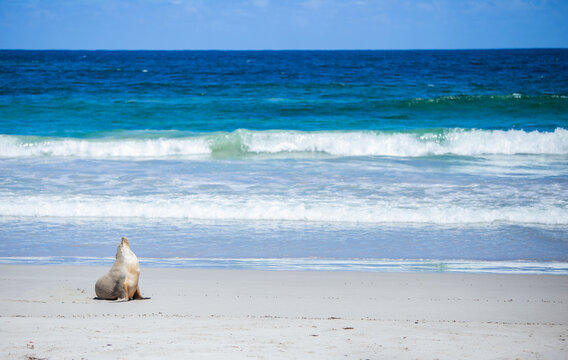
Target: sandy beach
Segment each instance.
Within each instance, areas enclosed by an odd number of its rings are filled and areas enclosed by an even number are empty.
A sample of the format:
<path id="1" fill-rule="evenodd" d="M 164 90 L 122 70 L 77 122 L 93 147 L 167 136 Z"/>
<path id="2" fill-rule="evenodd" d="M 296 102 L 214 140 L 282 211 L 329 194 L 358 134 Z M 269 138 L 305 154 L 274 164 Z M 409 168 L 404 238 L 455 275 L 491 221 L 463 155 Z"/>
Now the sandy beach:
<path id="1" fill-rule="evenodd" d="M 94 282 L 109 269 L 104 267 L 0 265 L 0 351 L 7 359 L 125 359 L 148 358 L 243 359 L 554 359 L 568 359 L 568 277 L 557 275 L 498 275 L 272 271 L 213 270 L 142 268 L 140 282 L 142 294 L 152 299 L 118 303 L 94 299 Z"/>

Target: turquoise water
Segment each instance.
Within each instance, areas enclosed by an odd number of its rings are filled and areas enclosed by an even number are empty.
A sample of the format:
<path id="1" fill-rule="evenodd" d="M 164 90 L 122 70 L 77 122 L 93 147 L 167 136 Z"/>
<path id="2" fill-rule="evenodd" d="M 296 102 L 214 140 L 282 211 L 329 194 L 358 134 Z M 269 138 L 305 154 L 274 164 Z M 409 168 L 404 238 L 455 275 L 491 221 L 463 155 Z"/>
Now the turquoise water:
<path id="1" fill-rule="evenodd" d="M 129 236 L 134 252 L 150 266 L 254 268 L 286 269 L 291 268 L 376 271 L 568 272 L 568 50 L 412 51 L 123 52 L 117 51 L 0 51 L 0 263 L 109 263 L 121 236 Z"/>

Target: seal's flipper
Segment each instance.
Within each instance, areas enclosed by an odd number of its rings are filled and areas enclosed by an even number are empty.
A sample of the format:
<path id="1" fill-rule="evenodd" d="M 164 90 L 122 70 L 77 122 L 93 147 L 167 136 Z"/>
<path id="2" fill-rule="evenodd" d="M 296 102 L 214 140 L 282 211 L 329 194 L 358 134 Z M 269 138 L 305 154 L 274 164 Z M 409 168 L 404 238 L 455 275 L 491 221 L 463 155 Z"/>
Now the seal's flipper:
<path id="1" fill-rule="evenodd" d="M 144 298 L 141 294 L 139 287 L 137 287 L 137 289 L 133 296 L 133 299 L 136 300 L 142 300 L 149 299 L 151 298 L 145 297 Z"/>

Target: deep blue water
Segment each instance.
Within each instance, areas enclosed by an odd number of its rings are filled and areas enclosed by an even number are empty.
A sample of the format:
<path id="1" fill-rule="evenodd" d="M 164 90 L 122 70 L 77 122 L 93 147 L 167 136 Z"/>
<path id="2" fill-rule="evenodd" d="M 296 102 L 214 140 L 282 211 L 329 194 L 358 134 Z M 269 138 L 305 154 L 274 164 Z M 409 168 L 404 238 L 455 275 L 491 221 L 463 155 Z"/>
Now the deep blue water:
<path id="1" fill-rule="evenodd" d="M 456 271 L 515 271 L 568 272 L 568 49 L 525 50 L 411 51 L 0 51 L 0 262 L 83 263 L 109 262 L 122 235 L 130 238 L 133 249 L 142 260 L 156 266 L 195 266 L 287 268 L 317 268 L 383 270 L 391 264 L 398 270 L 420 271 L 423 263 L 443 264 L 425 268 L 452 271 L 448 264 L 461 264 Z"/>

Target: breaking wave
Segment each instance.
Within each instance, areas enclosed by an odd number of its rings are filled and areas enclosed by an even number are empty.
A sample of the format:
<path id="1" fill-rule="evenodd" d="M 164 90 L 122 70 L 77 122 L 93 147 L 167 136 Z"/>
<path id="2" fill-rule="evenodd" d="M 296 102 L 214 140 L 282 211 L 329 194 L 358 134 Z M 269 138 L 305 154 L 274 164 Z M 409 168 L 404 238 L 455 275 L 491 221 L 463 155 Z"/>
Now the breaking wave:
<path id="1" fill-rule="evenodd" d="M 398 205 L 394 202 L 382 202 L 371 204 L 338 200 L 333 203 L 300 198 L 286 199 L 279 197 L 268 198 L 260 196 L 228 197 L 198 195 L 194 196 L 183 196 L 175 198 L 158 196 L 141 196 L 137 197 L 76 195 L 78 196 L 38 195 L 34 196 L 5 196 L 0 202 L 0 216 L 13 217 L 92 218 L 135 218 L 156 221 L 171 219 L 191 220 L 285 221 L 370 223 L 411 224 L 429 224 L 448 225 L 502 223 L 519 224 L 568 225 L 568 209 L 561 206 L 549 205 L 536 209 L 532 206 L 507 206 L 495 208 L 473 205 L 469 206 L 441 204 L 424 207 L 417 204 L 413 206 Z"/>
<path id="2" fill-rule="evenodd" d="M 283 130 L 255 131 L 241 129 L 231 132 L 204 133 L 188 136 L 176 136 L 169 133 L 157 139 L 155 133 L 146 138 L 138 133 L 133 137 L 77 138 L 67 138 L 0 135 L 0 158 L 41 157 L 69 157 L 102 159 L 123 158 L 143 159 L 154 158 L 171 158 L 205 156 L 237 156 L 263 154 L 310 153 L 319 153 L 334 156 L 375 156 L 412 157 L 446 155 L 471 156 L 498 154 L 510 155 L 515 154 L 540 154 L 563 155 L 568 154 L 568 129 L 558 128 L 552 132 L 513 130 L 483 130 L 449 129 L 407 132 L 353 131 L 324 131 L 310 132 Z"/>

